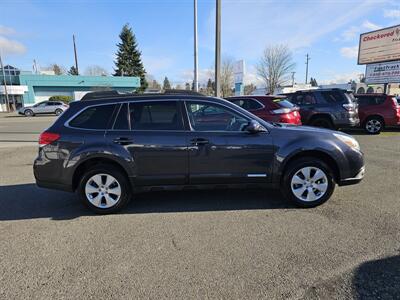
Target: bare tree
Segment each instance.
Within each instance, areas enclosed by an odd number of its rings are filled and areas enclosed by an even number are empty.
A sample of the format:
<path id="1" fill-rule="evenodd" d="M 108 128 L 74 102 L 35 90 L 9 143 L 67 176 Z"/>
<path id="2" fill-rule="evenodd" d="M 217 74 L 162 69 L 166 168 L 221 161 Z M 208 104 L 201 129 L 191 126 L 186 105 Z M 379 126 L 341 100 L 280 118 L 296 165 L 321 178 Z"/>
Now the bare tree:
<path id="1" fill-rule="evenodd" d="M 292 54 L 288 47 L 284 45 L 279 45 L 275 46 L 266 47 L 260 60 L 257 66 L 257 72 L 259 76 L 263 79 L 266 85 L 267 90 L 269 94 L 274 94 L 276 88 L 285 84 L 290 80 L 290 75 L 295 66 L 292 59 Z"/>
<path id="2" fill-rule="evenodd" d="M 55 63 L 50 65 L 44 70 L 53 71 L 55 75 L 62 75 L 66 74 L 66 70 L 65 67 L 62 66 Z"/>
<path id="3" fill-rule="evenodd" d="M 85 70 L 84 74 L 88 76 L 106 76 L 110 73 L 107 72 L 107 70 L 100 66 L 96 65 L 89 65 Z"/>
<path id="4" fill-rule="evenodd" d="M 234 62 L 232 58 L 228 57 L 224 58 L 223 58 L 221 66 L 220 77 L 220 87 L 221 97 L 227 97 L 232 95 L 233 94 L 234 82 Z M 208 73 L 209 78 L 214 78 L 214 71 L 211 67 Z M 214 88 L 215 83 L 209 79 L 208 86 L 208 88 L 212 87 L 212 91 L 215 87 Z"/>

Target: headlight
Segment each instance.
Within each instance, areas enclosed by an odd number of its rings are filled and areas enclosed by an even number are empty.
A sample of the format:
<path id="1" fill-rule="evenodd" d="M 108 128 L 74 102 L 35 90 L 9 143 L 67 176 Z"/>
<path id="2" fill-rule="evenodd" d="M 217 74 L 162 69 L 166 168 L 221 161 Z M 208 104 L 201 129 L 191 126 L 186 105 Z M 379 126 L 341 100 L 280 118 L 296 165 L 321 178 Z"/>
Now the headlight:
<path id="1" fill-rule="evenodd" d="M 360 151 L 360 147 L 358 142 L 352 137 L 346 135 L 340 134 L 338 134 L 334 133 L 333 135 L 337 138 L 339 139 L 350 147 L 359 151 Z"/>

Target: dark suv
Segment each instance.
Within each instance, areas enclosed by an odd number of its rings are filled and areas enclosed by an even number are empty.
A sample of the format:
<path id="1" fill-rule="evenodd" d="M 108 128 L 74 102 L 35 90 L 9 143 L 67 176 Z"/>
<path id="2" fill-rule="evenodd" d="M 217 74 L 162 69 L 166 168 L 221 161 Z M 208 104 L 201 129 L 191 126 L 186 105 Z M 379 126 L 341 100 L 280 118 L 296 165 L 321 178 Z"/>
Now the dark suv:
<path id="1" fill-rule="evenodd" d="M 352 92 L 340 89 L 317 89 L 313 90 L 308 90 L 298 91 L 294 93 L 285 94 L 290 102 L 300 107 L 301 120 L 304 125 L 307 125 L 332 129 L 355 127 L 359 125 L 359 120 L 357 106 L 354 96 Z"/>
<path id="2" fill-rule="evenodd" d="M 336 184 L 343 185 L 358 183 L 364 176 L 363 155 L 356 140 L 349 135 L 329 130 L 269 123 L 228 101 L 216 98 L 186 94 L 152 95 L 122 95 L 101 99 L 73 102 L 68 110 L 57 119 L 53 125 L 41 134 L 39 152 L 34 164 L 34 173 L 38 186 L 77 192 L 82 200 L 97 213 L 110 213 L 118 210 L 129 201 L 133 193 L 164 189 L 231 187 L 279 187 L 286 197 L 303 207 L 311 207 L 321 204 L 330 198 Z"/>

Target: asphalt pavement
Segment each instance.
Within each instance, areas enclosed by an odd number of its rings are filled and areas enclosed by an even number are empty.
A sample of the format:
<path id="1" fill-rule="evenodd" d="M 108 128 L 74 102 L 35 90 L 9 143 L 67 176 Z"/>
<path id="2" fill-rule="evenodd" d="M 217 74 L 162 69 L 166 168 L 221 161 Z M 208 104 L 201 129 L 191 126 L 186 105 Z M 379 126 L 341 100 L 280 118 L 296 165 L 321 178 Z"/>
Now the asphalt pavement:
<path id="1" fill-rule="evenodd" d="M 365 154 L 366 164 L 366 177 L 360 185 L 337 188 L 332 198 L 322 206 L 311 209 L 299 209 L 282 199 L 279 191 L 259 190 L 235 190 L 168 192 L 147 193 L 137 196 L 124 211 L 117 215 L 97 216 L 86 209 L 73 194 L 36 188 L 32 172 L 32 162 L 37 152 L 37 136 L 55 117 L 26 117 L 0 116 L 0 299 L 73 299 L 100 298 L 133 299 L 138 298 L 211 299 L 400 299 L 400 130 L 391 130 L 377 136 L 364 135 L 361 131 L 350 131 L 358 140 Z"/>

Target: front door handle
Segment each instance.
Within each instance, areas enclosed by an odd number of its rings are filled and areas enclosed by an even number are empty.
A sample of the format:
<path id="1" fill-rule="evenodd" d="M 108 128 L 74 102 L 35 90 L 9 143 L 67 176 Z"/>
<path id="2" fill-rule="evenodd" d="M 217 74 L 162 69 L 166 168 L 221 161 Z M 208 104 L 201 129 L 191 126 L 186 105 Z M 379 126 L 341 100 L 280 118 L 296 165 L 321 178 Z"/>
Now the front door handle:
<path id="1" fill-rule="evenodd" d="M 209 143 L 210 142 L 206 139 L 202 138 L 196 138 L 191 140 L 191 144 L 197 146 L 201 145 L 205 145 Z"/>
<path id="2" fill-rule="evenodd" d="M 124 145 L 129 145 L 133 143 L 133 140 L 131 138 L 125 137 L 119 137 L 113 140 L 113 142 L 117 144 Z"/>

